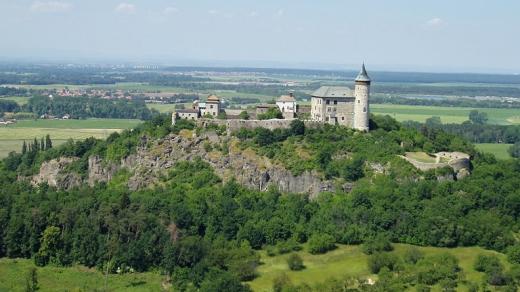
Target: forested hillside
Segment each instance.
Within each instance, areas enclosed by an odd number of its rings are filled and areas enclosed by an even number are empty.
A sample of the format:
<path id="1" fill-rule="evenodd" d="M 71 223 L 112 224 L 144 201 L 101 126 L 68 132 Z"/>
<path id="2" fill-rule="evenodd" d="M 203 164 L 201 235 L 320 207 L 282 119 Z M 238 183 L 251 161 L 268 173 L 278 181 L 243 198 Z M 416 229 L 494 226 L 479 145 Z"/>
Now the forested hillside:
<path id="1" fill-rule="evenodd" d="M 167 116 L 158 116 L 133 130 L 113 135 L 106 141 L 91 139 L 67 143 L 59 147 L 33 147 L 20 154 L 11 153 L 0 165 L 0 257 L 31 258 L 40 266 L 81 264 L 112 273 L 120 272 L 158 270 L 166 274 L 175 287 L 185 290 L 195 287 L 203 291 L 248 291 L 247 282 L 257 276 L 256 268 L 260 263 L 258 249 L 276 250 L 283 252 L 301 249 L 305 242 L 311 252 L 322 253 L 334 248 L 335 244 L 366 244 L 370 253 L 385 250 L 377 243 L 394 242 L 436 247 L 478 246 L 510 254 L 513 262 L 517 261 L 519 246 L 515 237 L 520 224 L 520 164 L 519 160 L 499 161 L 491 156 L 478 153 L 465 141 L 436 128 L 421 132 L 403 127 L 389 117 L 372 118 L 370 133 L 360 133 L 340 127 L 327 126 L 310 129 L 295 121 L 289 130 L 245 130 L 235 133 L 244 149 L 250 149 L 284 165 L 295 172 L 312 169 L 331 179 L 354 182 L 351 191 L 324 192 L 313 201 L 303 194 L 286 194 L 272 188 L 265 192 L 245 188 L 232 179 L 223 181 L 208 164 L 195 157 L 190 161 L 178 162 L 153 186 L 135 191 L 129 189 L 126 182 L 131 174 L 123 168 L 107 183 L 61 190 L 46 185 L 34 186 L 24 177 L 35 173 L 43 161 L 63 156 L 79 158 L 70 167 L 71 172 L 85 173 L 89 156 L 98 155 L 106 161 L 117 161 L 135 152 L 137 147 L 146 147 L 147 141 L 160 139 L 187 129 L 196 130 L 193 124 L 183 121 L 172 127 Z M 438 180 L 436 173 L 418 171 L 396 156 L 406 150 L 447 151 L 465 151 L 473 156 L 472 175 L 461 180 Z M 431 286 L 444 279 L 445 274 L 430 281 L 398 276 L 401 284 L 380 288 L 386 291 L 419 285 Z M 429 257 L 417 264 L 428 276 L 427 266 L 446 265 L 447 275 L 458 268 L 452 258 Z M 369 171 L 369 163 L 375 161 L 389 162 L 391 172 L 376 173 Z M 383 279 L 393 278 L 386 273 L 394 267 L 384 254 L 379 260 Z M 304 153 L 308 157 L 299 164 L 292 153 Z M 211 145 L 218 151 L 227 152 L 230 145 Z M 515 285 L 513 277 L 502 283 Z"/>

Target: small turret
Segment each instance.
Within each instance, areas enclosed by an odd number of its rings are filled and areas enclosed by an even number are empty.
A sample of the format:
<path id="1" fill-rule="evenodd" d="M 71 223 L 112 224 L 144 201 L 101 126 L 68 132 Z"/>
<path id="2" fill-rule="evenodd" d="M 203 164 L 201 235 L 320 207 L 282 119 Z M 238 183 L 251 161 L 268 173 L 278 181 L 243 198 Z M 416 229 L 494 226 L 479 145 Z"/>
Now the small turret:
<path id="1" fill-rule="evenodd" d="M 371 80 L 366 71 L 365 64 L 363 63 L 361 70 L 355 80 L 355 90 L 354 119 L 354 123 L 353 128 L 362 131 L 369 131 L 369 104 L 370 88 Z"/>

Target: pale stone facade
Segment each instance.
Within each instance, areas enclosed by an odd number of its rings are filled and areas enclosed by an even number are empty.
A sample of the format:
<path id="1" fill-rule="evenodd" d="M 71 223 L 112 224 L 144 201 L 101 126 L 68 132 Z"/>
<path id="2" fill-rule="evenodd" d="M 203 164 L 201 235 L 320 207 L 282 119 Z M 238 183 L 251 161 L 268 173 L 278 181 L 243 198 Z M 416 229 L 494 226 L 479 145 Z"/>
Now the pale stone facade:
<path id="1" fill-rule="evenodd" d="M 312 94 L 311 103 L 311 119 L 318 122 L 333 124 L 337 124 L 353 128 L 362 131 L 369 131 L 369 112 L 370 80 L 363 65 L 362 69 L 355 81 L 355 86 L 354 91 L 347 87 L 343 87 L 323 86 Z"/>
<path id="2" fill-rule="evenodd" d="M 296 115 L 297 107 L 296 100 L 292 92 L 290 92 L 289 95 L 283 95 L 276 101 L 276 105 L 277 105 L 285 120 L 286 119 L 294 119 Z"/>

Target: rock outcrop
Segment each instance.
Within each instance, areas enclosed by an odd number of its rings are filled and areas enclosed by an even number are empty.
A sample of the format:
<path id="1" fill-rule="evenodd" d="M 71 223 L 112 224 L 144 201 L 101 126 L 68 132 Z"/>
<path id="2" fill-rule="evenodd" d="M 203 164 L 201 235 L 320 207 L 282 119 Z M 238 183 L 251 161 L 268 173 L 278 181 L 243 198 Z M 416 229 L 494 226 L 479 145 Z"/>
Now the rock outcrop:
<path id="1" fill-rule="evenodd" d="M 77 174 L 66 170 L 67 166 L 77 160 L 77 158 L 61 157 L 61 158 L 48 161 L 42 163 L 40 170 L 38 174 L 32 177 L 31 182 L 32 184 L 37 185 L 44 183 L 46 183 L 50 186 L 57 187 L 64 189 L 68 189 L 73 187 L 78 186 L 82 183 L 81 177 Z"/>

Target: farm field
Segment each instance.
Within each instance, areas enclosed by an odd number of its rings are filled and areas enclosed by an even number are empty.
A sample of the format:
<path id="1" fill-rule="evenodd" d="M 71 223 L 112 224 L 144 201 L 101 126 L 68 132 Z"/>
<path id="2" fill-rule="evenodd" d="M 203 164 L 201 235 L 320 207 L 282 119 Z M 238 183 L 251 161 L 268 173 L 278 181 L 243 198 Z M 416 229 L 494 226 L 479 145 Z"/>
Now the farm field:
<path id="1" fill-rule="evenodd" d="M 153 103 L 149 103 L 145 105 L 150 109 L 154 109 L 160 112 L 161 113 L 165 113 L 172 112 L 175 110 L 176 104 L 161 104 Z"/>
<path id="2" fill-rule="evenodd" d="M 139 124 L 142 121 L 136 120 L 112 119 L 90 119 L 86 120 L 24 120 L 12 125 L 0 127 L 0 158 L 6 157 L 10 151 L 20 151 L 24 140 L 31 141 L 35 138 L 39 139 L 49 134 L 55 146 L 63 143 L 70 139 L 85 139 L 89 137 L 93 137 L 103 139 L 108 137 L 111 133 L 125 129 L 132 128 Z"/>
<path id="3" fill-rule="evenodd" d="M 298 252 L 301 257 L 306 268 L 301 271 L 290 271 L 287 264 L 286 260 L 289 254 L 272 257 L 268 257 L 263 251 L 261 261 L 264 263 L 258 267 L 259 276 L 251 282 L 249 284 L 254 291 L 272 291 L 272 286 L 273 280 L 282 273 L 286 273 L 294 284 L 309 283 L 319 283 L 331 278 L 341 279 L 348 276 L 365 278 L 369 277 L 373 279 L 377 276 L 371 274 L 367 266 L 368 256 L 363 253 L 360 246 L 352 246 L 340 245 L 337 249 L 322 255 L 312 255 L 304 251 Z M 458 258 L 460 266 L 465 275 L 466 280 L 479 283 L 482 281 L 484 274 L 476 271 L 472 268 L 478 254 L 497 254 L 500 258 L 503 264 L 508 267 L 505 255 L 475 247 L 453 248 L 454 249 L 427 247 L 418 247 L 425 255 L 429 255 L 447 252 Z M 403 244 L 394 244 L 395 251 L 392 251 L 401 257 L 410 246 Z M 468 291 L 463 287 L 459 286 L 457 291 Z M 440 289 L 433 289 L 433 291 L 440 291 Z"/>
<path id="4" fill-rule="evenodd" d="M 31 97 L 21 96 L 8 96 L 6 97 L 1 97 L 0 100 L 11 100 L 16 102 L 20 105 L 23 105 L 27 103 L 30 98 Z"/>
<path id="5" fill-rule="evenodd" d="M 374 104 L 369 106 L 372 113 L 389 115 L 400 121 L 412 120 L 414 121 L 423 122 L 427 119 L 433 116 L 440 116 L 442 123 L 461 123 L 468 120 L 469 112 L 474 108 L 452 107 L 417 106 L 409 105 Z M 516 124 L 520 124 L 520 109 L 490 108 L 477 108 L 476 110 L 487 113 L 489 118 L 488 123 L 491 124 L 507 125 Z"/>
<path id="6" fill-rule="evenodd" d="M 512 144 L 502 144 L 486 143 L 482 143 L 480 144 L 475 144 L 476 148 L 481 151 L 484 152 L 494 154 L 496 158 L 501 159 L 507 159 L 511 158 L 511 157 L 508 151 Z"/>

